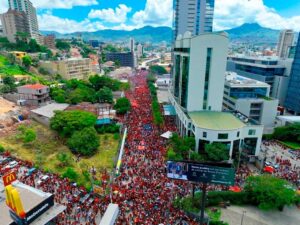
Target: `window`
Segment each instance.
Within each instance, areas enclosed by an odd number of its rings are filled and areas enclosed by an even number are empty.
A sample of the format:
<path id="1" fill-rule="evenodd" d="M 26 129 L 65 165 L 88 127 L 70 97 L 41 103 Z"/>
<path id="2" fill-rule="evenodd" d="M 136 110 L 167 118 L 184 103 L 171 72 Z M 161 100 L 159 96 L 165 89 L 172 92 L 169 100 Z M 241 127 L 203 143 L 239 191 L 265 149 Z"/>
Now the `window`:
<path id="1" fill-rule="evenodd" d="M 207 138 L 207 132 L 203 132 L 203 138 Z"/>
<path id="2" fill-rule="evenodd" d="M 240 136 L 240 132 L 238 130 L 237 135 L 238 138 Z"/>
<path id="3" fill-rule="evenodd" d="M 218 135 L 218 139 L 228 139 L 228 133 L 219 133 Z"/>
<path id="4" fill-rule="evenodd" d="M 256 134 L 256 130 L 252 129 L 251 128 L 248 132 L 248 135 L 255 135 Z"/>
<path id="5" fill-rule="evenodd" d="M 210 76 L 210 71 L 212 55 L 212 48 L 207 48 L 206 64 L 205 77 L 204 93 L 203 106 L 203 110 L 206 110 L 207 108 L 208 95 L 208 91 Z"/>

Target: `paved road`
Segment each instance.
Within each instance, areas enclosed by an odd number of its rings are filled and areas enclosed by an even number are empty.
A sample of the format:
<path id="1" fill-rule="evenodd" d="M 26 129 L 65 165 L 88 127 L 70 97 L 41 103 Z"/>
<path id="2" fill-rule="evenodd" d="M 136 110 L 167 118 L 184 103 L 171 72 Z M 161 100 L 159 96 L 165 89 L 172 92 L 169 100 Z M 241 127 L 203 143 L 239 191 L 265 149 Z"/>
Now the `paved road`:
<path id="1" fill-rule="evenodd" d="M 258 209 L 254 207 L 243 207 L 231 206 L 226 209 L 222 209 L 222 214 L 221 219 L 226 222 L 227 222 L 231 225 L 240 225 L 241 223 L 243 211 L 246 211 L 242 225 L 296 225 L 300 224 L 300 210 L 295 207 L 286 207 L 283 212 L 277 211 L 263 211 Z"/>

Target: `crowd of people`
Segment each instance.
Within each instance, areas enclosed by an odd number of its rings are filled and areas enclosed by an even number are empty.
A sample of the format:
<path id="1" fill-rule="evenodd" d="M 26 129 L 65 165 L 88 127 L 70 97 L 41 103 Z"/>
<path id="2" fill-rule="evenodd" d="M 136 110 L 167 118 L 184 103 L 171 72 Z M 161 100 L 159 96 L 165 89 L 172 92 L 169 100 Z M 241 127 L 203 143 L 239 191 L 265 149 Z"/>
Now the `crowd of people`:
<path id="1" fill-rule="evenodd" d="M 199 224 L 196 220 L 189 217 L 181 210 L 173 207 L 173 200 L 178 197 L 183 197 L 189 194 L 194 190 L 200 189 L 201 185 L 167 178 L 166 173 L 166 149 L 168 141 L 159 135 L 167 131 L 176 132 L 176 127 L 175 122 L 173 117 L 164 117 L 164 126 L 158 127 L 153 123 L 153 118 L 151 108 L 152 99 L 148 88 L 146 79 L 147 71 L 139 71 L 135 76 L 129 77 L 133 88 L 126 92 L 126 97 L 132 102 L 132 109 L 123 119 L 124 126 L 128 128 L 128 132 L 120 172 L 111 185 L 111 193 L 102 197 L 90 196 L 83 198 L 89 194 L 82 188 L 71 182 L 66 178 L 62 178 L 58 175 L 54 174 L 47 174 L 48 178 L 43 182 L 37 182 L 45 173 L 38 169 L 32 176 L 28 176 L 28 169 L 33 166 L 28 162 L 18 160 L 19 164 L 16 168 L 18 171 L 19 179 L 24 183 L 55 195 L 55 201 L 67 207 L 66 210 L 56 218 L 55 223 L 59 225 L 77 225 L 81 224 L 94 225 L 104 213 L 107 207 L 110 202 L 117 203 L 121 210 L 118 218 L 117 225 L 146 224 L 144 225 L 177 224 Z M 276 163 L 280 165 L 276 171 L 275 175 L 295 183 L 299 180 L 300 168 L 293 165 L 287 160 L 277 156 Z M 246 178 L 253 173 L 246 165 L 241 165 L 236 172 L 235 185 L 242 188 Z M 207 190 L 228 190 L 229 186 L 215 185 L 209 185 Z M 107 190 L 109 177 L 105 176 L 102 188 Z M 270 146 L 273 143 L 263 143 Z"/>

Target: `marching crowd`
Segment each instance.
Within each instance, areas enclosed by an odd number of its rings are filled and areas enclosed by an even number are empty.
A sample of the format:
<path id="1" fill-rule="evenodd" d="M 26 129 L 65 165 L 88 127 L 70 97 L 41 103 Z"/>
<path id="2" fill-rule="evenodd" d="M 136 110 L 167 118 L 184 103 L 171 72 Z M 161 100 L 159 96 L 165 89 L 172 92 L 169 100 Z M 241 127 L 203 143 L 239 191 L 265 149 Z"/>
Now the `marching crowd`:
<path id="1" fill-rule="evenodd" d="M 162 127 L 154 126 L 151 108 L 151 97 L 146 81 L 147 71 L 140 71 L 137 75 L 130 78 L 133 88 L 125 94 L 129 98 L 132 104 L 132 109 L 124 119 L 124 123 L 128 130 L 124 154 L 122 158 L 122 165 L 119 176 L 113 180 L 111 196 L 107 195 L 102 197 L 89 196 L 83 200 L 83 196 L 89 195 L 83 188 L 79 187 L 72 183 L 66 178 L 61 178 L 55 174 L 47 174 L 48 178 L 43 182 L 36 182 L 44 173 L 38 170 L 31 176 L 26 175 L 28 171 L 20 168 L 30 168 L 32 165 L 28 162 L 18 160 L 19 179 L 23 182 L 29 185 L 50 193 L 55 194 L 55 201 L 66 206 L 66 210 L 58 216 L 55 223 L 59 225 L 79 225 L 83 224 L 92 225 L 96 224 L 97 218 L 103 215 L 108 205 L 111 201 L 118 204 L 121 210 L 120 214 L 118 218 L 117 225 L 146 224 L 144 225 L 175 224 L 198 224 L 196 221 L 186 216 L 184 212 L 173 207 L 172 202 L 177 197 L 182 197 L 190 193 L 193 188 L 191 183 L 177 180 L 171 180 L 167 178 L 165 160 L 167 140 L 159 136 L 166 131 L 177 131 L 173 117 L 165 117 L 165 121 Z M 295 183 L 299 180 L 300 168 L 292 165 L 288 160 L 277 157 L 276 162 L 280 165 L 275 174 L 276 176 L 281 177 Z M 236 185 L 242 187 L 246 178 L 253 173 L 247 166 L 241 165 L 236 174 Z M 219 185 L 210 185 L 207 190 L 228 190 L 228 187 Z M 108 182 L 102 182 L 102 188 L 107 189 Z M 201 185 L 196 185 L 197 189 Z M 272 143 L 264 143 L 268 145 Z"/>

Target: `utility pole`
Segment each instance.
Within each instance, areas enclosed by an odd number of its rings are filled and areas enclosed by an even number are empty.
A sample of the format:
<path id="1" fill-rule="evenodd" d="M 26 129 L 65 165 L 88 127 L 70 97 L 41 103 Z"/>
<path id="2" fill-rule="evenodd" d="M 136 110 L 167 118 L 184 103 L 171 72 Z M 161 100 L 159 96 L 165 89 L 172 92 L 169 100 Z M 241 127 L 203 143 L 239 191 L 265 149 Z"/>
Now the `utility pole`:
<path id="1" fill-rule="evenodd" d="M 244 209 L 241 220 L 241 225 L 243 225 L 244 216 L 246 213 L 246 211 Z"/>

